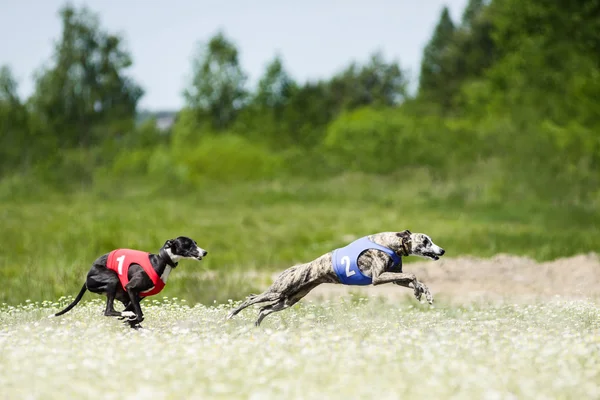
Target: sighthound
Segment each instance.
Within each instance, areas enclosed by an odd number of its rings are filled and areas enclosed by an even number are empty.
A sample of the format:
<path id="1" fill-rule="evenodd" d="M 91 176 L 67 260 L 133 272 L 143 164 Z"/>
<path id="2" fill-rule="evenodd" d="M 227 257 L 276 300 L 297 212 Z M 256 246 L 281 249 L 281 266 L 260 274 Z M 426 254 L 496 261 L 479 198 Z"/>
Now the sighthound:
<path id="1" fill-rule="evenodd" d="M 378 285 L 390 283 L 413 289 L 418 301 L 424 294 L 427 301 L 432 304 L 434 299 L 426 285 L 418 281 L 414 274 L 402 272 L 402 256 L 414 255 L 436 260 L 446 253 L 444 249 L 434 244 L 430 237 L 422 233 L 411 233 L 408 229 L 401 232 L 382 232 L 360 238 L 346 246 L 325 254 L 310 262 L 291 267 L 283 271 L 266 291 L 258 295 L 251 295 L 241 304 L 227 315 L 228 320 L 250 305 L 267 302 L 271 303 L 260 309 L 255 325 L 259 326 L 264 318 L 271 313 L 283 310 L 295 304 L 317 286 L 324 283 L 352 285 Z"/>
<path id="2" fill-rule="evenodd" d="M 157 254 L 128 249 L 118 249 L 103 255 L 96 259 L 88 273 L 87 278 L 75 300 L 63 310 L 50 316 L 50 318 L 63 315 L 77 305 L 82 298 L 86 290 L 107 296 L 106 307 L 103 315 L 125 318 L 132 328 L 137 329 L 144 318 L 139 301 L 146 297 L 157 294 L 164 288 L 171 270 L 176 267 L 180 259 L 192 259 L 200 261 L 207 255 L 207 251 L 199 247 L 194 240 L 183 236 L 167 240 L 163 246 Z M 114 299 L 119 300 L 125 307 L 124 311 L 119 312 L 114 309 Z"/>

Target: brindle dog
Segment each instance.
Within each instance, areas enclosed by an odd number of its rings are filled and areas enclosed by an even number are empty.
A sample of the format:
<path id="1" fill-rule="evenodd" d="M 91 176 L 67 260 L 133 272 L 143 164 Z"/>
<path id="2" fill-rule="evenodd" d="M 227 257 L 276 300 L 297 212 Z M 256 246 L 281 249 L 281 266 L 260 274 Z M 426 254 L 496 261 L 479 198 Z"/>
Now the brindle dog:
<path id="1" fill-rule="evenodd" d="M 295 304 L 317 286 L 324 283 L 341 284 L 340 279 L 333 266 L 333 252 L 329 252 L 310 262 L 294 266 L 283 271 L 266 291 L 258 295 L 251 295 L 240 305 L 228 314 L 227 319 L 231 318 L 250 305 L 266 302 L 272 303 L 261 308 L 255 325 L 259 326 L 263 319 L 271 313 L 283 310 Z M 383 251 L 374 249 L 367 249 L 358 256 L 357 265 L 362 274 L 372 279 L 371 284 L 376 286 L 387 283 L 392 283 L 413 289 L 415 296 L 419 301 L 423 294 L 429 303 L 433 303 L 433 297 L 428 288 L 423 283 L 419 282 L 413 273 L 402 273 L 402 263 L 395 264 L 390 256 Z M 408 229 L 401 232 L 383 232 L 366 236 L 370 241 L 389 249 L 399 256 L 415 255 L 438 260 L 446 251 L 433 243 L 429 236 L 421 233 L 411 233 Z"/>

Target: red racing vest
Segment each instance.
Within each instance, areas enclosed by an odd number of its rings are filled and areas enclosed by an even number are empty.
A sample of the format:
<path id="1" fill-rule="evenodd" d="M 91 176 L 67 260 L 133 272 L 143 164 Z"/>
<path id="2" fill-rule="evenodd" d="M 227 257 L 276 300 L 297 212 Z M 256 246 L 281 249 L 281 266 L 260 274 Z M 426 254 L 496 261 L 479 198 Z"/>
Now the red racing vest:
<path id="1" fill-rule="evenodd" d="M 144 292 L 140 292 L 140 296 L 145 297 L 157 294 L 161 292 L 165 285 L 151 265 L 149 257 L 150 253 L 136 250 L 126 249 L 118 249 L 110 252 L 107 261 L 107 268 L 108 268 L 116 272 L 124 289 L 129 281 L 128 276 L 128 271 L 131 264 L 139 264 L 153 282 L 154 287 Z"/>

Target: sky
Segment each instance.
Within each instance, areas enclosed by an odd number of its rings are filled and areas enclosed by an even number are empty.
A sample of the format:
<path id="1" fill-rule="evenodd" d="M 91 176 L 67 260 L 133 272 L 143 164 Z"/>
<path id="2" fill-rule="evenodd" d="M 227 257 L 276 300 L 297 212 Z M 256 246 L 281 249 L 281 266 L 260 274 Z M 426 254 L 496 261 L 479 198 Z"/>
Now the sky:
<path id="1" fill-rule="evenodd" d="M 191 61 L 199 45 L 221 30 L 239 49 L 241 66 L 248 75 L 250 87 L 255 85 L 270 61 L 279 53 L 287 71 L 299 82 L 327 78 L 344 69 L 351 61 L 366 62 L 372 52 L 381 51 L 387 61 L 396 60 L 409 74 L 413 91 L 416 85 L 423 48 L 430 39 L 443 7 L 447 5 L 454 21 L 459 21 L 468 0 L 299 0 L 272 0 L 70 0 L 75 6 L 86 5 L 99 15 L 101 26 L 108 31 L 124 35 L 126 48 L 131 52 L 134 64 L 127 72 L 146 90 L 138 108 L 156 111 L 179 109 L 183 104 L 182 92 L 191 75 Z M 29 97 L 34 87 L 33 72 L 50 61 L 54 42 L 60 37 L 61 29 L 58 11 L 65 0 L 0 0 L 0 65 L 9 65 L 19 84 L 19 95 Z"/>

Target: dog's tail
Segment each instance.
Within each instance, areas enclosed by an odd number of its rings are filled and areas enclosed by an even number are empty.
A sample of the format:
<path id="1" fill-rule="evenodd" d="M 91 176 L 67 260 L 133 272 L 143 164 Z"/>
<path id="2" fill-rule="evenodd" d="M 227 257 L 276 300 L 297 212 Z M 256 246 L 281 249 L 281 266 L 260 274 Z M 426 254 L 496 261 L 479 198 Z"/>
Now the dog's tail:
<path id="1" fill-rule="evenodd" d="M 86 284 L 84 283 L 80 291 L 74 301 L 70 304 L 63 310 L 55 314 L 50 315 L 49 318 L 51 318 L 62 315 L 66 313 L 76 306 L 79 303 L 87 289 Z"/>

